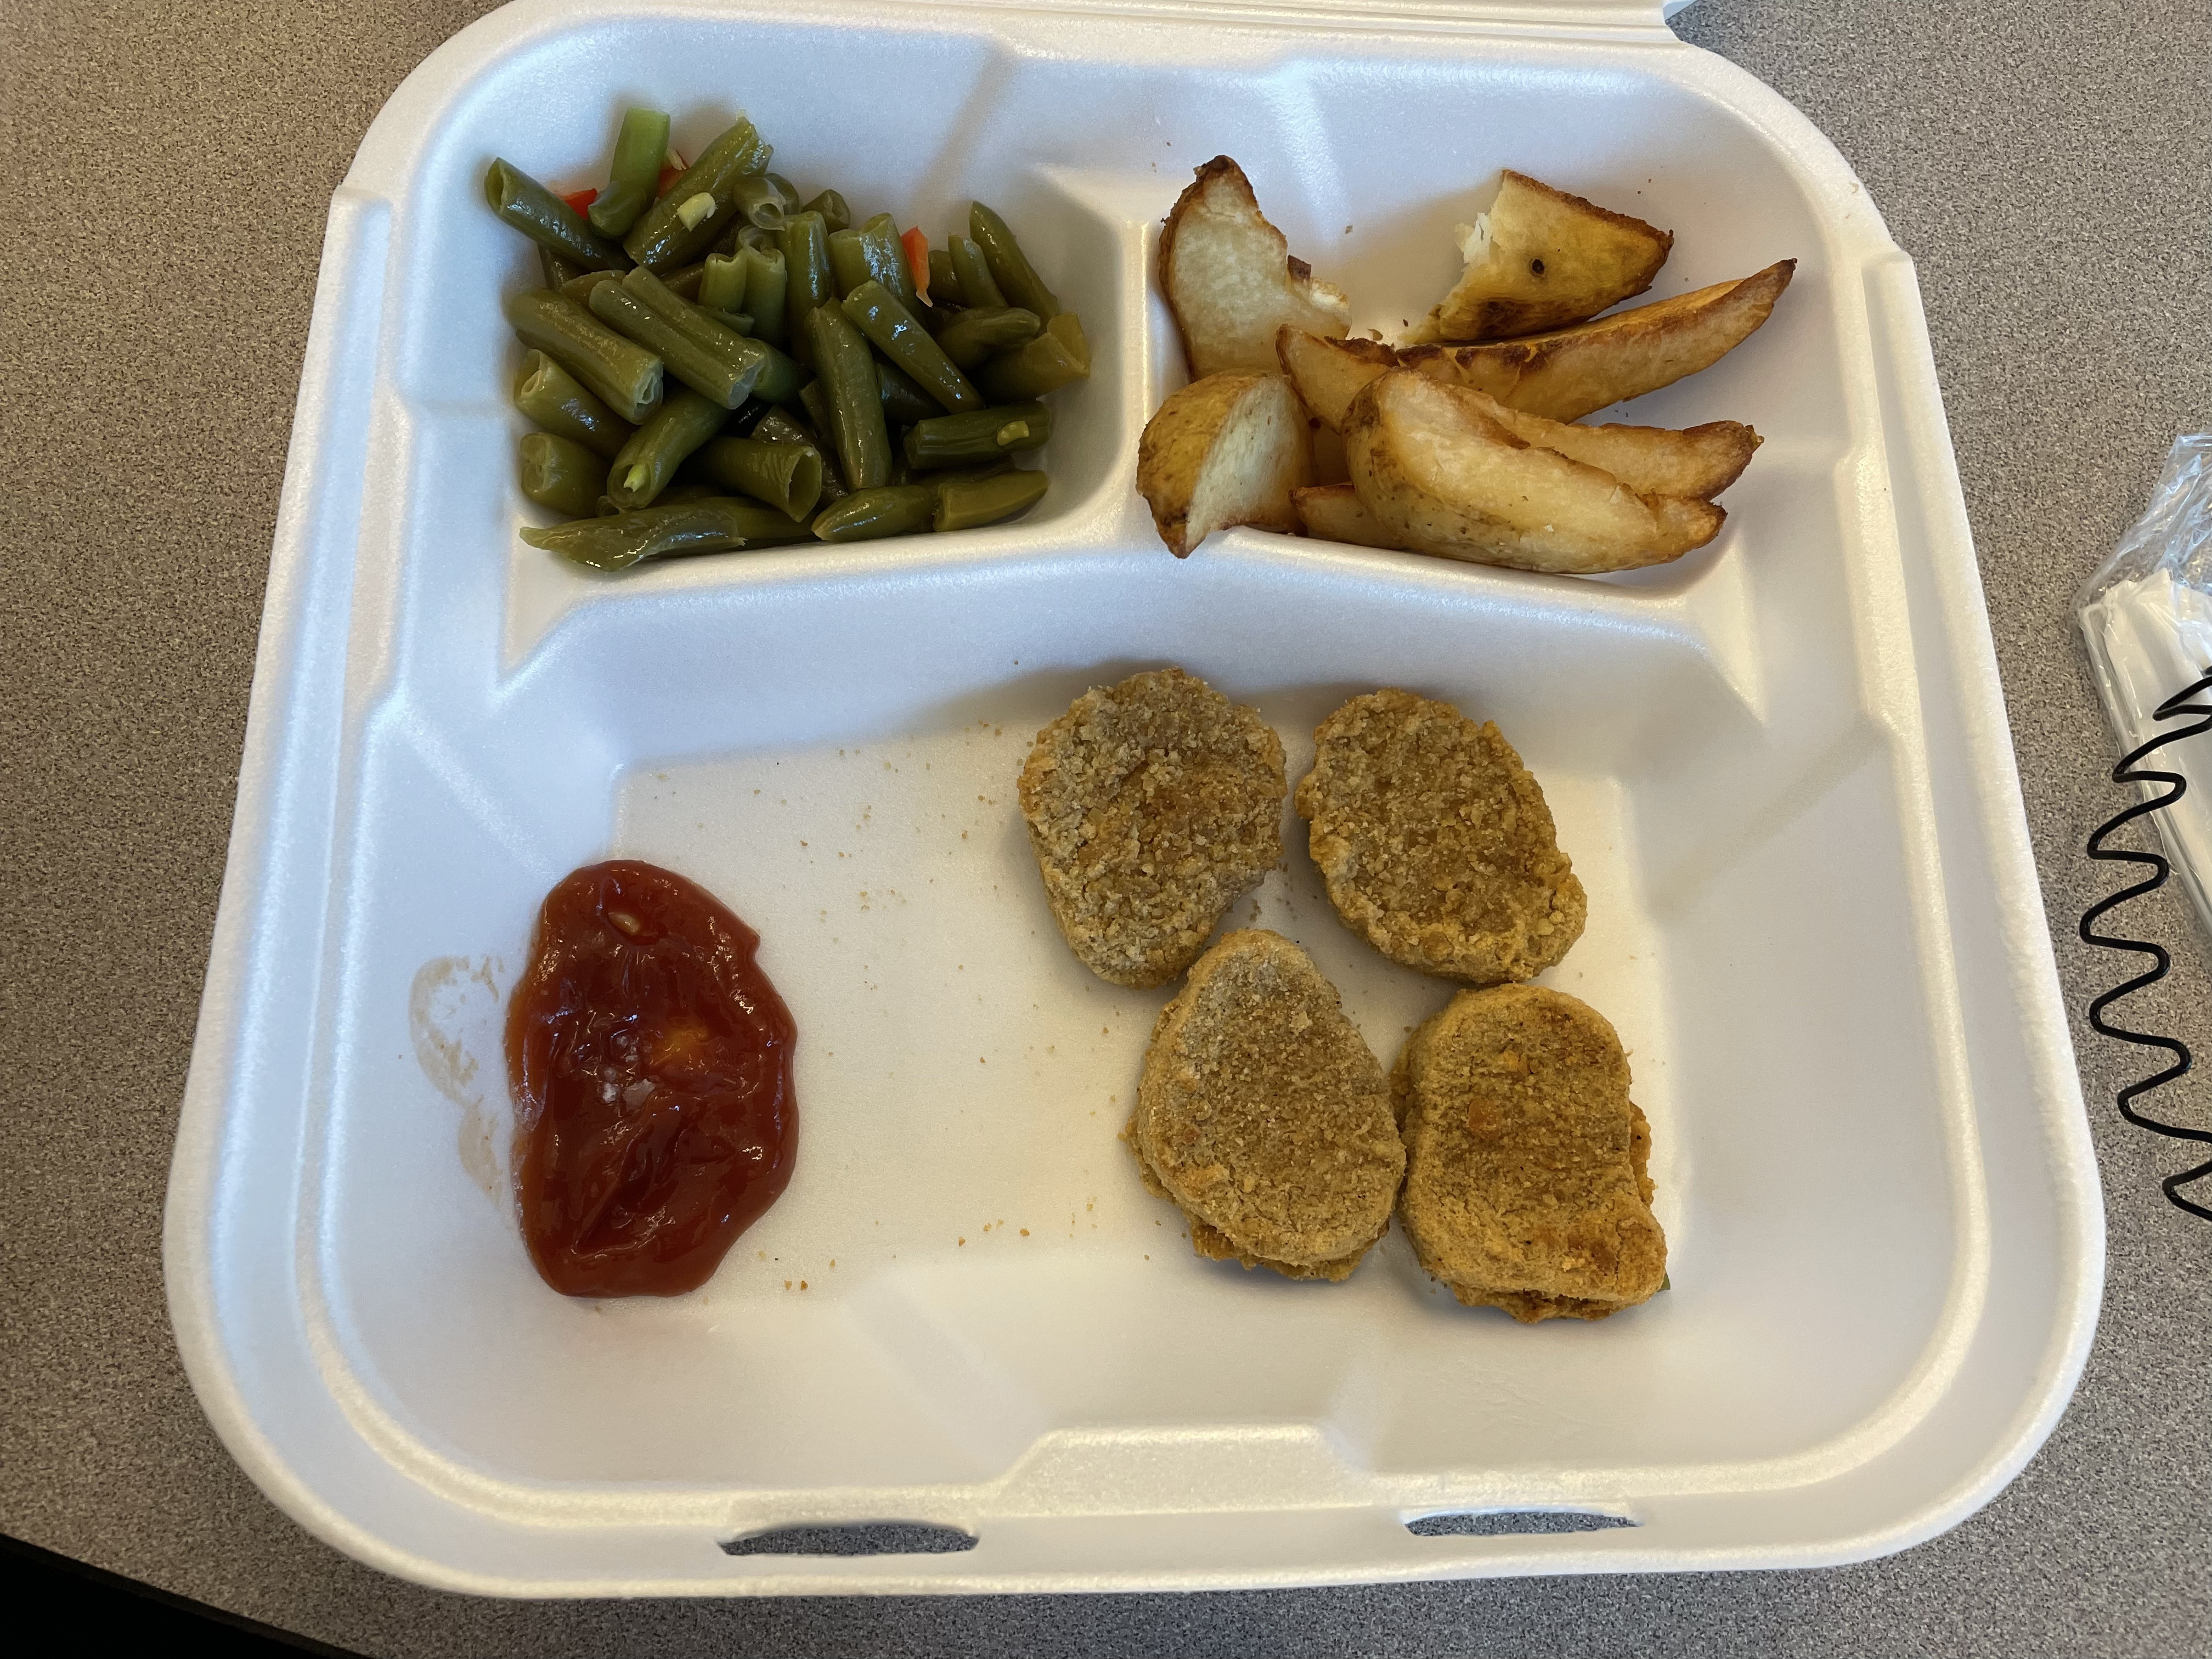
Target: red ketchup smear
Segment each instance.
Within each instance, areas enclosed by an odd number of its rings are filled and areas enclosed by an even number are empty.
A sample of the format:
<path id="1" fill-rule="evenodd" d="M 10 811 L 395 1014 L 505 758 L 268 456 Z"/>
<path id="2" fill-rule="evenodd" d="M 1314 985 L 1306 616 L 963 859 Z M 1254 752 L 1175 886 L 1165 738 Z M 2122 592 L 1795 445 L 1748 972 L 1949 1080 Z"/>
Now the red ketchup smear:
<path id="1" fill-rule="evenodd" d="M 797 1115 L 792 1080 L 795 1028 L 787 1009 L 755 961 L 759 936 L 711 895 L 680 875 L 641 861 L 615 860 L 574 871 L 546 896 L 526 966 L 509 1003 L 506 1042 L 517 1116 L 514 1164 L 523 1234 L 534 1265 L 552 1289 L 570 1296 L 678 1295 L 705 1283 L 736 1239 L 785 1189 L 796 1157 Z"/>

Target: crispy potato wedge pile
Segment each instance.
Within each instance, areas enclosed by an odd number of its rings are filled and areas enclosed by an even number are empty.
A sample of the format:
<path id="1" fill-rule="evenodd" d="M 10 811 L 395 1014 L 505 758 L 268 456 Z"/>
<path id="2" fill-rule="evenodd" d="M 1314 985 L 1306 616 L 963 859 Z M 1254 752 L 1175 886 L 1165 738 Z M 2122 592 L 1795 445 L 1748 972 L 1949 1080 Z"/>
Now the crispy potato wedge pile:
<path id="1" fill-rule="evenodd" d="M 1737 480 L 1762 441 L 1748 425 L 1722 420 L 1687 428 L 1580 424 L 1582 417 L 1707 368 L 1759 329 L 1792 278 L 1795 260 L 1662 301 L 1598 315 L 1648 289 L 1672 248 L 1671 234 L 1510 171 L 1491 211 L 1462 234 L 1466 270 L 1409 344 L 1346 337 L 1347 302 L 1291 257 L 1234 161 L 1210 161 L 1177 204 L 1163 239 L 1161 278 L 1196 380 L 1163 404 L 1141 440 L 1139 484 L 1170 549 L 1185 556 L 1210 530 L 1239 523 L 1297 531 L 1317 538 L 1539 571 L 1592 574 L 1665 562 L 1712 541 L 1726 519 L 1712 500 Z M 1308 426 L 1342 444 L 1347 483 L 1315 483 Z"/>
<path id="2" fill-rule="evenodd" d="M 1350 301 L 1341 290 L 1314 279 L 1308 264 L 1289 255 L 1286 238 L 1261 214 L 1249 179 L 1233 159 L 1219 155 L 1204 165 L 1175 204 L 1162 232 L 1159 253 L 1160 286 L 1180 333 L 1189 372 L 1194 380 L 1224 372 L 1273 373 L 1277 368 L 1274 342 L 1278 328 L 1287 325 L 1328 337 L 1347 332 Z"/>

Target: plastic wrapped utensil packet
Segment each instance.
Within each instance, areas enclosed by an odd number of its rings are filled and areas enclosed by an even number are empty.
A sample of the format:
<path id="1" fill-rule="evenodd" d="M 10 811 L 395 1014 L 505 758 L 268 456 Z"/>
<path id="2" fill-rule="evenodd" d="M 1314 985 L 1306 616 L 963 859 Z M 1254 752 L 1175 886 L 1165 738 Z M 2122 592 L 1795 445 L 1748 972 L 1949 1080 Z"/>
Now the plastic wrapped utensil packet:
<path id="1" fill-rule="evenodd" d="M 2077 602 L 2078 618 L 2101 702 L 2121 750 L 2127 755 L 2173 727 L 2158 718 L 2159 708 L 2212 672 L 2212 433 L 2178 438 L 2144 512 L 2084 586 Z M 2160 751 L 2154 764 L 2186 778 L 2188 787 L 2177 801 L 2153 815 L 2170 857 L 2208 933 L 2212 933 L 2212 747 L 2185 741 Z"/>

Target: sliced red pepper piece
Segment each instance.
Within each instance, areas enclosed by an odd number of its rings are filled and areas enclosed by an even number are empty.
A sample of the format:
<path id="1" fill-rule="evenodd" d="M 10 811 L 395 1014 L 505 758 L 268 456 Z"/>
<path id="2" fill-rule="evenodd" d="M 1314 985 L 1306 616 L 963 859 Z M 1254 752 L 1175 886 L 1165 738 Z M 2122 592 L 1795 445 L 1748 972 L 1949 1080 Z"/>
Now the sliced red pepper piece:
<path id="1" fill-rule="evenodd" d="M 908 228 L 902 234 L 901 240 L 918 296 L 926 301 L 928 298 L 929 269 L 929 243 L 927 235 L 919 227 Z"/>
<path id="2" fill-rule="evenodd" d="M 588 188 L 565 195 L 561 198 L 579 214 L 585 212 L 596 199 L 599 192 L 594 188 Z"/>

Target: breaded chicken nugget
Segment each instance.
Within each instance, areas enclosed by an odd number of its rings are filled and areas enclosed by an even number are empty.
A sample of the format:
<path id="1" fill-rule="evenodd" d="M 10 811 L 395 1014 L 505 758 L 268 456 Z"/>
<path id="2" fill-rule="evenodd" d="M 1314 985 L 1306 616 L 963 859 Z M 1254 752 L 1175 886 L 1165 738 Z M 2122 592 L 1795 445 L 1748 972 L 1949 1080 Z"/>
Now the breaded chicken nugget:
<path id="1" fill-rule="evenodd" d="M 1054 920 L 1079 959 L 1111 982 L 1141 988 L 1164 984 L 1195 960 L 1224 912 L 1280 860 L 1282 807 L 1287 789 L 1282 743 L 1254 710 L 1236 704 L 1181 669 L 1165 668 L 1087 692 L 1038 735 L 1019 777 L 1019 800 Z"/>
<path id="2" fill-rule="evenodd" d="M 1296 810 L 1310 823 L 1310 845 L 1332 902 L 1346 924 L 1393 960 L 1429 973 L 1482 984 L 1527 980 L 1559 962 L 1583 929 L 1586 897 L 1556 835 L 1541 789 L 1493 724 L 1469 720 L 1451 706 L 1393 689 L 1352 697 L 1317 727 L 1316 763 L 1297 790 Z"/>
<path id="3" fill-rule="evenodd" d="M 1463 993 L 1408 1037 L 1392 1074 L 1393 1099 L 1409 1158 L 1400 1211 L 1420 1263 L 1467 1304 L 1498 1306 L 1524 1323 L 1561 1316 L 1595 1320 L 1646 1299 L 1663 1285 L 1666 1238 L 1650 1206 L 1650 1126 L 1629 1097 L 1630 1069 L 1616 1034 L 1603 1016 L 1573 997 L 1539 986 L 1509 986 Z"/>
<path id="4" fill-rule="evenodd" d="M 1196 963 L 1184 988 L 1160 1015 L 1146 1056 L 1129 1135 L 1149 1187 L 1177 1202 L 1190 1218 L 1194 1247 L 1200 1255 L 1268 1266 L 1292 1278 L 1344 1279 L 1387 1227 L 1406 1163 L 1394 1124 L 1386 1076 L 1342 1009 L 1338 994 L 1295 944 L 1267 930 L 1231 933 Z"/>
<path id="5" fill-rule="evenodd" d="M 1237 1248 L 1224 1234 L 1186 1210 L 1182 1213 L 1195 1254 L 1209 1260 L 1238 1261 L 1248 1271 L 1262 1264 L 1262 1259 Z M 1361 1255 L 1356 1254 L 1338 1261 L 1308 1266 L 1297 1266 L 1275 1261 L 1263 1263 L 1290 1279 L 1343 1280 L 1355 1268 Z M 1137 1145 L 1134 1114 L 1123 1135 L 1136 1154 L 1140 1181 L 1149 1193 L 1171 1203 L 1176 1201 L 1152 1170 Z"/>

